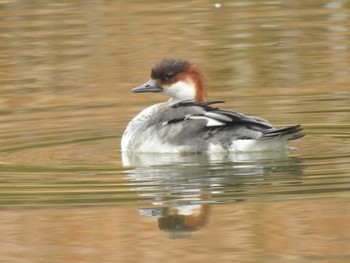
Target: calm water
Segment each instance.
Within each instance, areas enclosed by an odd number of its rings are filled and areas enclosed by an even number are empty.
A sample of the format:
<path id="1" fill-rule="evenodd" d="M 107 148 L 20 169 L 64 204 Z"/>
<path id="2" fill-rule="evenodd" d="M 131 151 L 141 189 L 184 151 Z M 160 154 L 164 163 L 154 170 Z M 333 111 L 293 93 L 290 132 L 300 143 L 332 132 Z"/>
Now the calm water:
<path id="1" fill-rule="evenodd" d="M 212 1 L 178 1 L 174 3 L 161 1 L 130 3 L 126 1 L 40 1 L 9 0 L 0 2 L 0 94 L 0 262 L 350 262 L 350 2 L 345 0 L 321 1 L 224 1 L 219 5 Z M 172 155 L 154 155 L 121 156 L 120 139 L 127 122 L 139 111 L 149 105 L 165 99 L 159 95 L 129 93 L 130 89 L 148 79 L 150 69 L 154 63 L 165 56 L 187 58 L 199 64 L 206 75 L 211 98 L 227 101 L 222 107 L 263 117 L 278 125 L 303 124 L 306 136 L 292 143 L 297 149 L 288 154 Z"/>

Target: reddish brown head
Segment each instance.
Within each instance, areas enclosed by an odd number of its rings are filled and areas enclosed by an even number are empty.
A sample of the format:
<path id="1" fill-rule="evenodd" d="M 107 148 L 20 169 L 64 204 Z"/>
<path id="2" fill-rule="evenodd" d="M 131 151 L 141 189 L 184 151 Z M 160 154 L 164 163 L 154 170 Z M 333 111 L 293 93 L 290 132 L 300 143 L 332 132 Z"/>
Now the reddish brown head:
<path id="1" fill-rule="evenodd" d="M 170 58 L 165 58 L 155 65 L 151 72 L 151 80 L 133 90 L 135 92 L 151 92 L 162 93 L 176 100 L 184 100 L 207 101 L 207 92 L 204 78 L 199 68 L 190 62 L 186 60 Z"/>

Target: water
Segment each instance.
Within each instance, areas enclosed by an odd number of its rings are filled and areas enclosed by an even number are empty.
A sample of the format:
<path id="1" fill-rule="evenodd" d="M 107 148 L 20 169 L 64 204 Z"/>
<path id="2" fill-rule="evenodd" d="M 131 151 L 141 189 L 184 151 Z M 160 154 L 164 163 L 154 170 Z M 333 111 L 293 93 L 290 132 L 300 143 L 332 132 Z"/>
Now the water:
<path id="1" fill-rule="evenodd" d="M 350 256 L 350 161 L 350 100 L 349 1 L 315 1 L 293 2 L 271 1 L 226 1 L 220 5 L 205 1 L 150 2 L 144 1 L 133 4 L 121 1 L 0 1 L 0 213 L 0 262 L 350 262 Z M 210 98 L 227 101 L 221 107 L 263 117 L 278 125 L 303 124 L 306 136 L 291 143 L 297 149 L 287 154 L 171 155 L 156 155 L 122 156 L 120 152 L 120 138 L 127 123 L 140 109 L 165 99 L 159 95 L 129 93 L 130 89 L 147 80 L 153 64 L 165 56 L 186 58 L 195 61 L 207 76 Z"/>

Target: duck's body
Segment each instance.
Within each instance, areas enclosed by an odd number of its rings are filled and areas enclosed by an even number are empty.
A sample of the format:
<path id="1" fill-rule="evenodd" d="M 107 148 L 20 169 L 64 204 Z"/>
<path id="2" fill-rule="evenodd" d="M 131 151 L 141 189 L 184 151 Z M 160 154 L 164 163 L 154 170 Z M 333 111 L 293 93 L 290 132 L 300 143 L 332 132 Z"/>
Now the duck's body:
<path id="1" fill-rule="evenodd" d="M 136 116 L 128 125 L 122 138 L 122 151 L 141 152 L 171 152 L 175 153 L 190 152 L 221 152 L 225 151 L 242 152 L 265 151 L 284 149 L 288 149 L 288 141 L 303 136 L 297 133 L 302 130 L 300 125 L 291 126 L 284 128 L 275 128 L 266 120 L 253 116 L 249 116 L 236 112 L 228 111 L 210 106 L 218 101 L 206 102 L 206 91 L 204 81 L 199 69 L 188 61 L 176 59 L 164 59 L 152 69 L 151 80 L 133 90 L 135 92 L 149 92 L 162 93 L 171 97 L 169 101 L 148 107 Z"/>

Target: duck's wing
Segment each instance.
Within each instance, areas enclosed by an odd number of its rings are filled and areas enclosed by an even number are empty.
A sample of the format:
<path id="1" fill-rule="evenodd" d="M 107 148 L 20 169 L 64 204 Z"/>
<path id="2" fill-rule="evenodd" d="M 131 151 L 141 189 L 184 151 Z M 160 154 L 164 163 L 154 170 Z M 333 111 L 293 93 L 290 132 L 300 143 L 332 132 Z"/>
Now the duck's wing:
<path id="1" fill-rule="evenodd" d="M 163 128 L 168 137 L 172 135 L 176 136 L 190 134 L 195 134 L 199 135 L 204 134 L 207 136 L 214 136 L 219 133 L 238 139 L 251 139 L 268 138 L 292 134 L 289 139 L 295 139 L 302 136 L 295 134 L 303 129 L 298 125 L 282 128 L 276 128 L 270 123 L 268 121 L 258 117 L 250 116 L 237 112 L 220 109 L 212 106 L 214 104 L 221 103 L 224 101 L 195 102 L 193 101 L 183 101 L 164 108 L 162 111 L 154 121 L 154 123 L 162 124 L 158 129 L 158 131 Z"/>
<path id="2" fill-rule="evenodd" d="M 268 121 L 258 117 L 250 116 L 237 112 L 225 110 L 211 106 L 214 104 L 225 102 L 223 101 L 195 102 L 196 101 L 183 101 L 178 103 L 177 103 L 163 109 L 156 122 L 161 122 L 164 124 L 170 124 L 187 121 L 191 120 L 193 122 L 200 121 L 204 127 L 213 127 L 241 125 L 244 124 L 248 125 L 248 124 L 260 127 L 262 129 L 270 129 L 274 127 Z"/>

